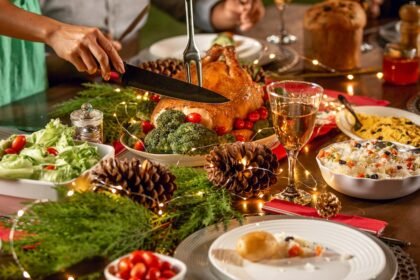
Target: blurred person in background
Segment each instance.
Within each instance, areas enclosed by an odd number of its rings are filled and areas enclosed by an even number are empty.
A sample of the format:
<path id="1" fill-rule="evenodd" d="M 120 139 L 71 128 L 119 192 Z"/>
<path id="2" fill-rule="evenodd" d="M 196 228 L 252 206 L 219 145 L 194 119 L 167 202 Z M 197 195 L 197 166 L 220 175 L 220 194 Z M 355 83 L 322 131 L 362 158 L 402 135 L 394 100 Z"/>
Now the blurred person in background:
<path id="1" fill-rule="evenodd" d="M 47 16 L 68 23 L 96 27 L 98 28 L 115 40 L 123 33 L 125 29 L 150 2 L 176 19 L 185 20 L 185 0 L 98 0 L 94 1 L 78 0 L 65 1 L 61 0 L 40 0 L 42 13 Z M 257 23 L 264 15 L 264 7 L 261 0 L 193 0 L 195 26 L 200 29 L 207 32 L 230 30 L 245 30 L 249 29 Z M 135 55 L 139 52 L 139 30 L 146 24 L 147 18 L 146 16 L 131 33 L 121 42 L 122 48 L 120 52 L 121 56 L 126 59 Z"/>

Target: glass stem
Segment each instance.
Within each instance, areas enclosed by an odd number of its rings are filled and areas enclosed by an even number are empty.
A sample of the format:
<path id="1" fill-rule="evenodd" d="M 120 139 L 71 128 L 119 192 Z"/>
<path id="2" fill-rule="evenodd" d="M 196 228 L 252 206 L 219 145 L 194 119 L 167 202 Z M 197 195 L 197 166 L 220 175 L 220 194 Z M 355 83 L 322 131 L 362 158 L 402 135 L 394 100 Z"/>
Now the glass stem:
<path id="1" fill-rule="evenodd" d="M 284 17 L 284 13 L 286 6 L 284 3 L 280 9 L 279 8 L 280 16 L 280 38 L 283 38 L 283 36 L 286 32 L 286 29 Z"/>
<path id="2" fill-rule="evenodd" d="M 290 188 L 295 188 L 295 181 L 294 177 L 295 173 L 295 168 L 298 152 L 299 151 L 293 150 L 289 151 L 287 151 L 288 163 L 288 186 L 292 187 Z"/>

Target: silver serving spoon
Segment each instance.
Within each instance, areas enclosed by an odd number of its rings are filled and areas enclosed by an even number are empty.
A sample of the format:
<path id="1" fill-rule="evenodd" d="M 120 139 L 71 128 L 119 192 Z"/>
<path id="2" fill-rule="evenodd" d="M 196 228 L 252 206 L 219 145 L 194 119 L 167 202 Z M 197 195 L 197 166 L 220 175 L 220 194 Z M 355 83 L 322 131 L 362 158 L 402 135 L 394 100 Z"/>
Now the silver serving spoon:
<path id="1" fill-rule="evenodd" d="M 358 118 L 355 112 L 352 108 L 350 104 L 346 98 L 342 95 L 338 95 L 338 99 L 353 116 L 354 116 L 355 120 L 354 129 L 357 131 L 361 129 L 362 128 L 362 124 Z"/>

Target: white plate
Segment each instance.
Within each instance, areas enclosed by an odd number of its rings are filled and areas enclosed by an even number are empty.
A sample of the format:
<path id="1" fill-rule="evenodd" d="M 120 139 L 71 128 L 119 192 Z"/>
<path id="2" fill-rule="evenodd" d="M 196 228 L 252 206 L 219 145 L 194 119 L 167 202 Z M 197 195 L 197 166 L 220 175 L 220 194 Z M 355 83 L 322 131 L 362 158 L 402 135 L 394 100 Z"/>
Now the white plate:
<path id="1" fill-rule="evenodd" d="M 147 159 L 164 165 L 170 166 L 191 167 L 204 166 L 206 162 L 205 155 L 192 155 L 194 156 L 175 154 L 155 154 L 136 150 L 126 144 L 123 140 L 124 136 L 120 137 L 120 141 L 125 148 L 133 154 L 141 158 Z M 275 134 L 267 137 L 253 142 L 261 144 L 268 146 L 270 148 L 274 148 L 278 142 Z"/>
<path id="2" fill-rule="evenodd" d="M 187 43 L 187 35 L 181 35 L 179 36 L 173 37 L 161 40 L 153 44 L 150 48 L 150 54 L 157 59 L 162 58 L 173 58 L 182 59 L 184 50 L 185 50 Z M 244 60 L 251 61 L 258 58 L 259 54 L 262 49 L 261 43 L 254 39 L 247 37 L 239 35 L 234 35 L 234 40 L 236 44 L 236 52 L 239 59 Z M 204 53 L 211 48 L 213 40 L 217 37 L 218 34 L 195 34 L 195 40 L 196 44 L 203 57 Z"/>
<path id="3" fill-rule="evenodd" d="M 415 124 L 420 126 L 420 116 L 411 112 L 395 108 L 390 107 L 378 106 L 354 106 L 353 108 L 355 112 L 386 117 L 402 117 L 406 118 L 410 120 Z M 352 128 L 353 126 L 354 120 L 350 113 L 346 110 L 342 110 L 337 113 L 336 118 L 336 123 L 339 129 L 345 134 L 351 138 L 357 140 L 367 140 L 361 138 L 352 132 Z"/>
<path id="4" fill-rule="evenodd" d="M 57 184 L 51 182 L 35 180 L 25 179 L 12 180 L 0 179 L 0 195 L 4 195 L 23 198 L 32 199 L 48 199 L 54 201 L 58 200 L 58 195 L 55 187 Z M 90 143 L 88 144 L 97 147 L 101 159 L 105 159 L 114 156 L 114 148 L 111 146 L 102 144 L 94 143 Z M 69 184 L 75 180 L 75 179 L 65 182 L 59 183 L 64 185 Z M 95 168 L 96 164 L 90 169 L 85 171 L 85 173 L 94 168 Z"/>
<path id="5" fill-rule="evenodd" d="M 384 252 L 377 243 L 363 233 L 343 225 L 317 220 L 277 220 L 251 224 L 239 227 L 224 234 L 214 241 L 209 250 L 209 261 L 221 279 L 239 279 L 243 280 L 254 279 L 275 280 L 279 279 L 286 280 L 311 280 L 315 279 L 332 280 L 342 279 L 351 280 L 376 279 L 385 268 L 386 260 Z M 237 257 L 243 260 L 241 265 L 234 264 L 230 261 L 232 257 L 232 252 L 236 255 L 235 247 L 238 240 L 242 235 L 257 230 L 263 230 L 274 234 L 284 232 L 291 235 L 297 235 L 307 240 L 321 244 L 333 251 L 340 254 L 353 256 L 352 260 L 336 260 L 328 261 L 323 258 L 312 258 L 311 263 L 317 268 L 313 271 L 304 268 L 306 262 L 291 261 L 290 264 L 283 262 L 281 266 L 264 263 L 254 263 L 243 259 L 237 255 Z"/>

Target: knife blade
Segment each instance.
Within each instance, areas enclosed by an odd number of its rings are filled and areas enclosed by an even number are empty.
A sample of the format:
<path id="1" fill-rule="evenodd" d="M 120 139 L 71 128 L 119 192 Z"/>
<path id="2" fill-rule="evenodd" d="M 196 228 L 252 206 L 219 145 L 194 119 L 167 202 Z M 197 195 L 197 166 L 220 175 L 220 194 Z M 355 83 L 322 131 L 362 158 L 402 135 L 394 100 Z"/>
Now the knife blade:
<path id="1" fill-rule="evenodd" d="M 125 73 L 120 76 L 122 85 L 134 87 L 144 90 L 150 91 L 167 97 L 184 100 L 203 103 L 211 103 L 215 104 L 228 102 L 230 100 L 219 94 L 199 86 L 178 80 L 149 71 L 140 68 L 126 63 L 125 66 Z"/>

